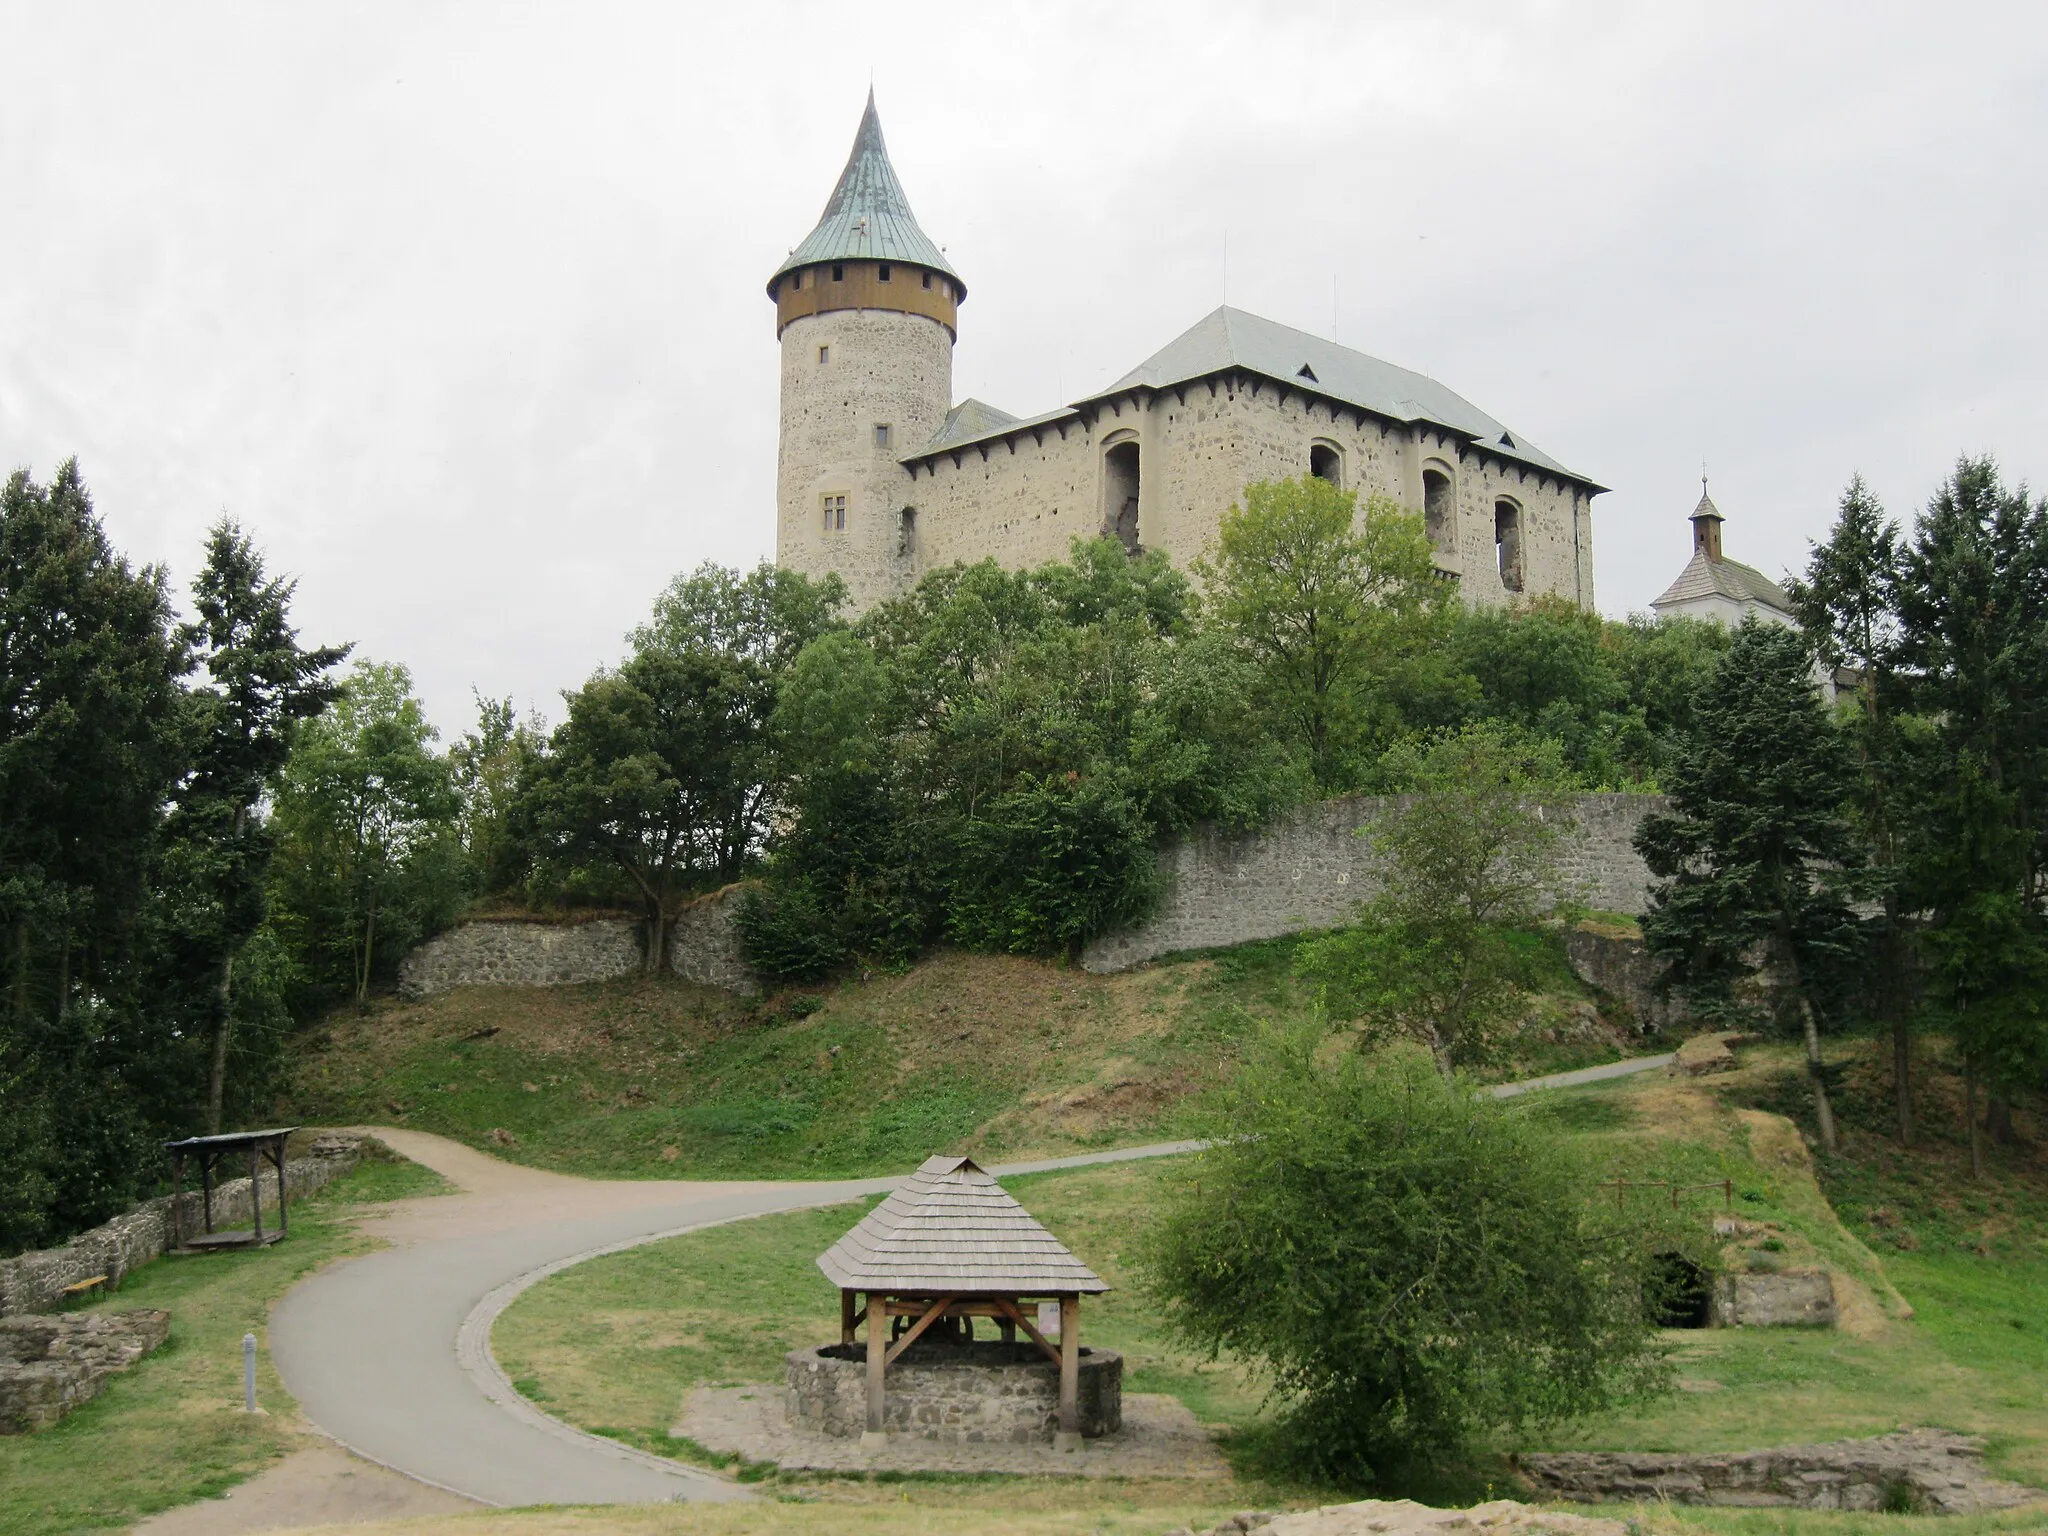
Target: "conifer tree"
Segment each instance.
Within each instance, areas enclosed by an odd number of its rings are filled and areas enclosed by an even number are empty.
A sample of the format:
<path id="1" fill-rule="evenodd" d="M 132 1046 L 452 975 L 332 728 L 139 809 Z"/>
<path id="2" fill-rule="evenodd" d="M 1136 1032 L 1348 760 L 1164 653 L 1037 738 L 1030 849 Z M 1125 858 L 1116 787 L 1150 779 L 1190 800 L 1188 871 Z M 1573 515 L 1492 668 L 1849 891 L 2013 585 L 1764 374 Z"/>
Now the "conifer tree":
<path id="1" fill-rule="evenodd" d="M 1780 1017 L 1795 1016 L 1805 1040 L 1808 1072 L 1823 1145 L 1831 1154 L 1837 1147 L 1835 1123 L 1823 1073 L 1816 1002 L 1824 977 L 1855 949 L 1855 920 L 1835 884 L 1840 872 L 1854 868 L 1860 853 L 1843 807 L 1850 768 L 1843 741 L 1828 717 L 1811 674 L 1811 650 L 1797 631 L 1761 623 L 1748 618 L 1701 691 L 1694 731 L 1667 775 L 1671 811 L 1644 819 L 1634 843 L 1659 881 L 1643 924 L 1650 951 L 1665 963 L 1665 983 L 1710 1009 L 1730 1005 L 1736 983 L 1767 967 L 1774 981 Z"/>
<path id="2" fill-rule="evenodd" d="M 1907 686 L 1899 671 L 1902 641 L 1899 622 L 1901 549 L 1898 529 L 1859 475 L 1844 492 L 1829 540 L 1814 547 L 1805 580 L 1789 584 L 1801 626 L 1823 665 L 1842 678 L 1854 706 L 1844 723 L 1855 773 L 1848 802 L 1866 852 L 1862 894 L 1880 905 L 1883 913 L 1871 926 L 1873 996 L 1892 1039 L 1896 1124 L 1902 1145 L 1913 1140 L 1911 1021 L 1914 1001 L 1912 916 L 1902 895 L 1912 831 L 1910 739 L 1899 717 Z"/>

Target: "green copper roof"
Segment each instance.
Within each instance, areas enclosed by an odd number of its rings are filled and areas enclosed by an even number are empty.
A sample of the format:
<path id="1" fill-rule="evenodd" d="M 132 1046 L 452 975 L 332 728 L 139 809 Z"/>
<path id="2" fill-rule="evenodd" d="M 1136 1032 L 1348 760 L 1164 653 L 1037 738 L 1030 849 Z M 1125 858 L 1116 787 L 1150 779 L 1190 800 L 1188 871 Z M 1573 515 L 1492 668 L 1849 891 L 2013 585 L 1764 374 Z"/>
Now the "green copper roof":
<path id="1" fill-rule="evenodd" d="M 816 227 L 777 269 L 769 284 L 771 297 L 777 280 L 792 269 L 816 263 L 852 259 L 895 261 L 930 268 L 952 276 L 963 298 L 966 289 L 940 249 L 920 229 L 890 162 L 871 90 L 849 159 Z"/>

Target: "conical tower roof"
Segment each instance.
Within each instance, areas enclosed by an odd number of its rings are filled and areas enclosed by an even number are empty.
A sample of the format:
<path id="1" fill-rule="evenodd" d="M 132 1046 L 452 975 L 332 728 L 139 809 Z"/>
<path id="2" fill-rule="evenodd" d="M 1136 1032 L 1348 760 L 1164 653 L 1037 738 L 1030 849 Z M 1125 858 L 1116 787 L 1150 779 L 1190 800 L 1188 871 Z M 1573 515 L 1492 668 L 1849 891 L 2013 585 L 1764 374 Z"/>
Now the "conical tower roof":
<path id="1" fill-rule="evenodd" d="M 943 1155 L 931 1157 L 899 1188 L 816 1261 L 835 1287 L 894 1293 L 1035 1295 L 1101 1293 L 1108 1287 L 969 1158 Z"/>
<path id="2" fill-rule="evenodd" d="M 890 162 L 871 89 L 849 159 L 816 227 L 775 271 L 768 286 L 772 297 L 778 280 L 790 270 L 822 262 L 862 259 L 898 262 L 930 268 L 951 276 L 962 298 L 966 287 L 935 243 L 920 229 Z"/>

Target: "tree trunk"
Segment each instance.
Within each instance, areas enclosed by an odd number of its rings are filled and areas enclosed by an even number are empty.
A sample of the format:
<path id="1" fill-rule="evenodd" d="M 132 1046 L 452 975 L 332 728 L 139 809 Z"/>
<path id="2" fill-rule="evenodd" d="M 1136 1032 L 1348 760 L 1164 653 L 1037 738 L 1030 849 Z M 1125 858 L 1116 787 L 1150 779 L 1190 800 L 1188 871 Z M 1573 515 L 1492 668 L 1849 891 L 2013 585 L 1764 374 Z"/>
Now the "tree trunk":
<path id="1" fill-rule="evenodd" d="M 373 906 L 366 914 L 360 967 L 358 972 L 356 1001 L 359 1011 L 367 1010 L 367 989 L 371 971 L 374 937 L 375 914 Z"/>
<path id="2" fill-rule="evenodd" d="M 1897 1129 L 1901 1146 L 1910 1146 L 1913 1140 L 1912 1061 L 1909 1006 L 1906 993 L 1907 967 L 1896 892 L 1887 889 L 1885 896 L 1886 926 L 1883 960 L 1884 969 L 1885 1007 L 1890 1015 Z"/>
<path id="3" fill-rule="evenodd" d="M 1781 936 L 1781 952 L 1784 966 L 1799 1010 L 1805 1042 L 1807 1067 L 1823 1149 L 1830 1155 L 1837 1153 L 1839 1146 L 1835 1122 L 1822 1071 L 1823 1063 L 1816 1017 L 1804 989 L 1802 973 L 1789 938 Z"/>
<path id="4" fill-rule="evenodd" d="M 1978 1085 L 1976 1066 L 1973 1057 L 1965 1055 L 1965 1108 L 1971 1164 L 1971 1177 L 1980 1182 L 1984 1176 L 1984 1160 L 1982 1135 L 1977 1112 Z"/>
<path id="5" fill-rule="evenodd" d="M 664 905 L 658 898 L 650 898 L 648 903 L 649 913 L 649 934 L 644 953 L 643 974 L 652 976 L 661 974 L 666 959 L 667 921 Z"/>
<path id="6" fill-rule="evenodd" d="M 207 1135 L 218 1134 L 222 1123 L 226 1061 L 232 1027 L 231 994 L 233 957 L 224 956 L 217 997 L 217 1010 L 208 1079 L 206 1114 Z"/>

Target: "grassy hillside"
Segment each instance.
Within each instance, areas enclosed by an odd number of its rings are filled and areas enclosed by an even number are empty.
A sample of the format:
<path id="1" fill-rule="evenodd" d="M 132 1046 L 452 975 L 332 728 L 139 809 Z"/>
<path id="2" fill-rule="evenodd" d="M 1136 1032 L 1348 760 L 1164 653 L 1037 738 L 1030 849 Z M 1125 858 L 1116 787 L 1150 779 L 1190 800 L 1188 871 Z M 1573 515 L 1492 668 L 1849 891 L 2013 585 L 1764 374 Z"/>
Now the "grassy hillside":
<path id="1" fill-rule="evenodd" d="M 1222 1074 L 1262 1022 L 1309 1005 L 1292 967 L 1297 940 L 1281 939 L 1104 978 L 1024 958 L 943 953 L 903 974 L 864 973 L 823 989 L 750 1002 L 671 980 L 641 978 L 569 988 L 467 988 L 414 1003 L 383 1001 L 366 1014 L 342 1013 L 306 1037 L 285 1112 L 312 1123 L 393 1122 L 454 1137 L 523 1162 L 608 1177 L 678 1177 L 689 1173 L 818 1176 L 905 1169 L 942 1145 L 996 1158 L 1061 1153 L 1175 1137 L 1187 1097 Z M 1520 1075 L 1609 1059 L 1647 1047 L 1604 1021 L 1565 964 L 1555 935 L 1530 935 L 1547 987 L 1504 1075 Z"/>

